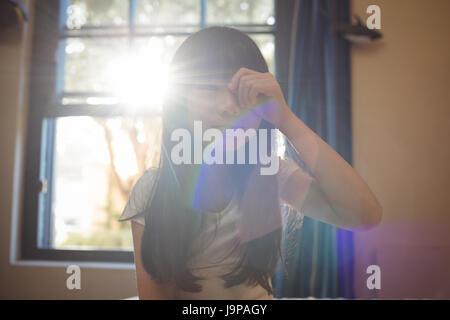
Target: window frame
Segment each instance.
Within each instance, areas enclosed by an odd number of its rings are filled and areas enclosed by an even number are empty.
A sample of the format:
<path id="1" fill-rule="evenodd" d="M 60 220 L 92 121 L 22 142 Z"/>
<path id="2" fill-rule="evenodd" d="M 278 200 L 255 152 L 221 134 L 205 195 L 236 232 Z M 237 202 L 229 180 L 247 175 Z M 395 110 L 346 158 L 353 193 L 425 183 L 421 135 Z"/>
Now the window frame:
<path id="1" fill-rule="evenodd" d="M 63 79 L 64 66 L 61 62 L 61 50 L 60 39 L 68 37 L 101 37 L 98 33 L 92 33 L 103 28 L 112 30 L 117 28 L 117 32 L 109 33 L 102 37 L 127 37 L 131 39 L 138 37 L 165 34 L 149 30 L 135 30 L 134 25 L 137 0 L 129 0 L 129 25 L 125 27 L 102 26 L 98 27 L 87 27 L 75 32 L 65 30 L 65 8 L 70 0 L 41 0 L 35 2 L 30 81 L 30 92 L 28 110 L 24 183 L 23 212 L 21 228 L 21 260 L 78 261 L 95 262 L 134 263 L 133 250 L 98 249 L 85 250 L 46 248 L 39 245 L 43 244 L 49 246 L 52 242 L 50 229 L 52 229 L 51 210 L 52 183 L 47 184 L 40 181 L 52 181 L 52 165 L 56 118 L 70 116 L 90 116 L 107 117 L 131 115 L 123 105 L 105 106 L 79 105 L 62 105 L 61 101 L 64 94 L 59 80 Z M 274 10 L 275 22 L 274 26 L 258 25 L 229 25 L 250 34 L 269 33 L 274 34 L 275 54 L 274 60 L 276 77 L 287 99 L 290 52 L 290 41 L 292 14 L 295 0 L 274 0 Z M 170 35 L 188 35 L 209 25 L 205 24 L 207 0 L 201 0 L 202 17 L 200 25 L 191 31 L 169 32 Z M 39 198 L 44 204 L 45 214 L 39 214 Z M 138 115 L 149 116 L 159 116 L 154 112 L 142 112 Z M 48 147 L 42 148 L 46 143 Z M 42 193 L 43 188 L 47 191 Z"/>

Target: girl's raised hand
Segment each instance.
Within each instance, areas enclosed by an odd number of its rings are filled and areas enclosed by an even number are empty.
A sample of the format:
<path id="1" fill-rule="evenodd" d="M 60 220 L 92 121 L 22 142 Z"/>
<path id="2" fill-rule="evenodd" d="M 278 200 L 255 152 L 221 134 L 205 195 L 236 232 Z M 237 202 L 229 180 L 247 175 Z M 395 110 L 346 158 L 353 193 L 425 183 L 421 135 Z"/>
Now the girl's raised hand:
<path id="1" fill-rule="evenodd" d="M 289 109 L 285 100 L 281 89 L 275 77 L 270 72 L 264 73 L 259 72 L 246 68 L 240 68 L 233 76 L 228 86 L 229 90 L 236 95 L 240 108 L 248 108 L 253 109 L 256 114 L 263 119 L 272 123 L 275 127 L 280 128 L 281 123 L 289 113 Z"/>

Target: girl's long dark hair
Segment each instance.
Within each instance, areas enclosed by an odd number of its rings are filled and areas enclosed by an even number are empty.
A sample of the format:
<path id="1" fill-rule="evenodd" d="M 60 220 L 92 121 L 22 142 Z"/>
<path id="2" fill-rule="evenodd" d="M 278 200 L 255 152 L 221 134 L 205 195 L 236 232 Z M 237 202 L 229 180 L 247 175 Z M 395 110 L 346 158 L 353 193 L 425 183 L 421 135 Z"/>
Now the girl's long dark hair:
<path id="1" fill-rule="evenodd" d="M 182 83 L 204 79 L 218 74 L 225 75 L 230 79 L 237 70 L 244 67 L 260 72 L 268 72 L 268 66 L 258 47 L 251 38 L 244 33 L 232 28 L 224 27 L 209 27 L 196 32 L 185 40 L 174 55 L 171 65 L 173 83 L 163 106 L 162 126 L 163 126 L 161 155 L 162 159 L 158 173 L 157 185 L 146 209 L 145 229 L 142 241 L 142 259 L 144 267 L 153 278 L 161 283 L 175 282 L 178 287 L 185 291 L 198 292 L 202 287 L 196 282 L 202 278 L 195 276 L 188 267 L 189 259 L 201 248 L 194 248 L 192 244 L 203 228 L 205 214 L 185 202 L 188 185 L 187 173 L 192 171 L 191 164 L 174 165 L 170 157 L 171 148 L 174 143 L 169 139 L 173 130 L 179 128 L 187 128 L 187 113 Z M 260 175 L 260 162 L 256 164 L 231 165 L 229 169 L 233 185 L 239 196 L 239 226 L 241 235 L 251 235 L 259 231 L 264 231 L 263 236 L 257 235 L 249 240 L 237 239 L 240 254 L 238 262 L 230 272 L 221 276 L 225 281 L 225 288 L 244 283 L 251 285 L 261 285 L 268 293 L 273 294 L 269 281 L 274 273 L 281 254 L 281 218 L 276 175 Z M 266 128 L 270 135 L 273 126 L 268 122 L 262 120 L 260 128 Z M 273 148 L 269 134 L 267 147 L 270 153 Z"/>

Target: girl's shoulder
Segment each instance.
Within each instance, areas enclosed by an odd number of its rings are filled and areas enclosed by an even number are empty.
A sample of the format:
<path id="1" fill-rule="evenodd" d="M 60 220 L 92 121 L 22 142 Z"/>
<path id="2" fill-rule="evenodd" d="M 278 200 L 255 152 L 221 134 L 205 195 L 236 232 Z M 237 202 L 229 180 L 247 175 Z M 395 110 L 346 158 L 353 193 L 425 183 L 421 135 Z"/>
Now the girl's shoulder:
<path id="1" fill-rule="evenodd" d="M 138 179 L 135 183 L 131 190 L 130 195 L 126 204 L 119 219 L 120 222 L 129 220 L 133 220 L 139 223 L 144 225 L 145 221 L 144 212 L 152 194 L 155 186 L 158 175 L 159 168 L 152 168 L 146 170 Z"/>

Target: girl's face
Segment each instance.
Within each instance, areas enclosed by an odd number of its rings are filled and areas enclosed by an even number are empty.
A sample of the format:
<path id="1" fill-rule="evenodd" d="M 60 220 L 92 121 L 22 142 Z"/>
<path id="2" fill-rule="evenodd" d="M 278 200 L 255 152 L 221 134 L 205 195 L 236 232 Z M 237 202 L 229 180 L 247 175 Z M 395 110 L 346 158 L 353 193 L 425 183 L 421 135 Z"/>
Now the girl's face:
<path id="1" fill-rule="evenodd" d="M 194 119 L 202 121 L 203 130 L 210 128 L 216 128 L 224 132 L 227 128 L 234 129 L 241 128 L 245 130 L 252 128 L 256 129 L 260 126 L 261 119 L 254 114 L 248 111 L 248 106 L 240 106 L 236 95 L 231 92 L 228 88 L 228 80 L 216 77 L 205 83 L 192 85 L 187 89 L 187 93 L 189 121 L 192 129 Z"/>

